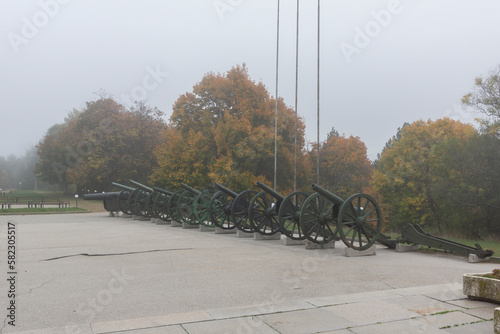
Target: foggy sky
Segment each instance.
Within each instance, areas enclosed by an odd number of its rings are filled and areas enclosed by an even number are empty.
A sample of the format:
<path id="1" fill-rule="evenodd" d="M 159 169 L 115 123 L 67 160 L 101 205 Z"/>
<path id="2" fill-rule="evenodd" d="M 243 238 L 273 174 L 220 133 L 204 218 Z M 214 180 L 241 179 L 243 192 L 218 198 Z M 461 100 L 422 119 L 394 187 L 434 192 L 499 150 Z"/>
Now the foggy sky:
<path id="1" fill-rule="evenodd" d="M 253 81 L 262 81 L 275 97 L 276 17 L 277 0 L 64 0 L 14 1 L 0 0 L 0 111 L 0 156 L 20 155 L 41 140 L 50 126 L 62 122 L 69 111 L 83 108 L 85 102 L 99 98 L 95 93 L 103 89 L 124 105 L 137 98 L 146 98 L 151 106 L 160 108 L 169 118 L 173 103 L 182 94 L 189 91 L 208 72 L 224 72 L 239 64 L 246 63 Z M 448 116 L 468 123 L 475 117 L 461 110 L 460 98 L 472 89 L 475 77 L 486 74 L 500 63 L 500 45 L 498 41 L 500 4 L 499 0 L 321 0 L 321 65 L 320 136 L 322 141 L 333 126 L 342 134 L 358 136 L 367 144 L 369 157 L 372 161 L 404 122 Z M 305 119 L 307 141 L 316 141 L 317 0 L 302 0 L 300 10 L 298 114 Z M 295 46 L 296 0 L 281 0 L 279 78 L 279 93 L 290 107 L 295 105 Z"/>

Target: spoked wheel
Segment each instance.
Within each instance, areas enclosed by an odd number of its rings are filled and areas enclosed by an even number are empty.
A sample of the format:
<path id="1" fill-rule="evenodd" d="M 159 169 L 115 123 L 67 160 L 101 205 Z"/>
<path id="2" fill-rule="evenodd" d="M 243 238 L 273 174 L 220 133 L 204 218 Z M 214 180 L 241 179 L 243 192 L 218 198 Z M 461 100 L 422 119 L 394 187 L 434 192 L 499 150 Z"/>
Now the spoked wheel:
<path id="1" fill-rule="evenodd" d="M 356 194 L 349 197 L 343 204 L 340 209 L 338 223 L 339 235 L 345 245 L 356 250 L 365 250 L 371 247 L 376 241 L 380 235 L 382 224 L 382 218 L 380 209 L 377 203 L 371 196 L 364 194 Z"/>
<path id="2" fill-rule="evenodd" d="M 307 239 L 316 244 L 325 244 L 332 241 L 335 237 L 337 233 L 337 225 L 336 221 L 337 217 L 338 207 L 317 192 L 308 197 L 303 204 L 300 214 L 300 228 Z"/>
<path id="3" fill-rule="evenodd" d="M 168 206 L 168 202 L 169 196 L 160 192 L 158 192 L 158 193 L 154 200 L 153 209 L 154 213 L 156 217 L 161 219 L 164 221 L 168 221 L 169 219 L 167 208 Z"/>
<path id="4" fill-rule="evenodd" d="M 309 194 L 301 191 L 296 191 L 286 196 L 280 206 L 278 218 L 281 232 L 291 239 L 296 240 L 305 240 L 306 238 L 300 226 L 300 212 L 303 204 L 309 196 Z"/>
<path id="5" fill-rule="evenodd" d="M 147 208 L 147 204 L 149 193 L 142 191 L 140 191 L 137 195 L 134 202 L 134 213 L 135 211 L 137 215 L 144 217 L 151 218 L 148 215 Z"/>
<path id="6" fill-rule="evenodd" d="M 159 193 L 155 191 L 153 192 L 148 194 L 146 201 L 145 210 L 145 217 L 150 218 L 156 218 L 156 216 L 154 210 L 154 200 L 155 198 L 158 194 Z"/>
<path id="7" fill-rule="evenodd" d="M 222 229 L 229 230 L 236 228 L 236 226 L 231 218 L 231 210 L 234 199 L 233 197 L 228 195 L 221 191 L 218 191 L 212 198 L 210 202 L 209 210 L 209 214 L 210 220 L 214 225 Z"/>
<path id="8" fill-rule="evenodd" d="M 139 189 L 134 189 L 130 194 L 128 199 L 128 203 L 127 203 L 130 208 L 130 211 L 132 215 L 134 215 L 138 216 L 139 214 L 137 211 L 136 203 L 137 197 L 141 192 L 141 190 Z"/>
<path id="9" fill-rule="evenodd" d="M 278 213 L 277 211 L 280 203 L 277 203 L 275 198 L 270 195 L 267 192 L 263 191 L 253 197 L 248 210 L 248 219 L 252 226 L 253 230 L 263 235 L 275 235 L 280 229 L 278 218 Z"/>
<path id="10" fill-rule="evenodd" d="M 246 190 L 239 194 L 235 199 L 232 206 L 231 210 L 231 214 L 233 222 L 239 230 L 243 231 L 248 233 L 255 232 L 248 218 L 248 214 L 250 203 L 253 198 L 258 192 L 253 190 Z"/>
<path id="11" fill-rule="evenodd" d="M 188 224 L 193 225 L 199 224 L 197 220 L 195 214 L 194 207 L 195 199 L 198 196 L 187 190 L 180 195 L 180 196 L 177 202 L 177 210 L 181 221 Z"/>
<path id="12" fill-rule="evenodd" d="M 120 192 L 119 197 L 118 204 L 120 209 L 124 214 L 128 215 L 132 215 L 131 207 L 129 206 L 128 202 L 130 195 L 128 191 L 124 190 Z"/>
<path id="13" fill-rule="evenodd" d="M 208 227 L 215 227 L 215 225 L 211 222 L 210 217 L 209 211 L 211 199 L 214 194 L 214 189 L 208 189 L 201 192 L 196 198 L 194 204 L 194 211 L 196 219 L 198 223 Z"/>
<path id="14" fill-rule="evenodd" d="M 170 197 L 167 204 L 167 211 L 168 215 L 173 221 L 180 222 L 180 219 L 179 214 L 177 209 L 178 201 L 178 200 L 180 196 L 185 190 L 181 190 L 174 192 Z"/>

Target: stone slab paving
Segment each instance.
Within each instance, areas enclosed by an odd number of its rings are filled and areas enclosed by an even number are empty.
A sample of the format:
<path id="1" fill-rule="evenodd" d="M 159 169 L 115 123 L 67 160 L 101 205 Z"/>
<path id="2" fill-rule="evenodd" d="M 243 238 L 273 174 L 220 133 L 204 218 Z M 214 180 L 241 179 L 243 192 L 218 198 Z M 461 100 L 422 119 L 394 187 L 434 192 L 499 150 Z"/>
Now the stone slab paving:
<path id="1" fill-rule="evenodd" d="M 258 242 L 251 239 L 239 239 L 234 235 L 221 235 L 178 229 L 142 222 L 92 214 L 76 215 L 0 217 L 0 265 L 6 265 L 6 222 L 13 220 L 17 225 L 19 258 L 18 303 L 18 325 L 14 328 L 0 322 L 0 333 L 45 334 L 105 334 L 110 333 L 145 334 L 211 333 L 323 333 L 492 333 L 495 304 L 469 299 L 462 294 L 462 274 L 468 272 L 485 272 L 499 266 L 495 263 L 470 264 L 463 257 L 415 253 L 398 253 L 377 245 L 377 256 L 345 258 L 343 246 L 340 242 L 335 249 L 307 250 L 303 247 L 286 247 L 279 241 Z M 5 280 L 0 280 L 0 295 L 5 294 Z M 0 309 L 5 309 L 6 298 L 0 298 Z"/>

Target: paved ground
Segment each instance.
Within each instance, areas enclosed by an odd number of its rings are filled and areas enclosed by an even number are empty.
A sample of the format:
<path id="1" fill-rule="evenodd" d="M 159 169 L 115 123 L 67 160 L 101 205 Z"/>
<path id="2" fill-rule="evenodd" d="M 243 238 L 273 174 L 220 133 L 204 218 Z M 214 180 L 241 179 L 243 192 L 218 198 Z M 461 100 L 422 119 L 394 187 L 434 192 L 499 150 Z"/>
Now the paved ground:
<path id="1" fill-rule="evenodd" d="M 148 333 L 339 333 L 493 333 L 493 304 L 469 300 L 461 294 L 462 273 L 490 271 L 500 265 L 493 263 L 468 263 L 464 257 L 417 253 L 399 253 L 378 246 L 376 256 L 352 258 L 344 256 L 344 246 L 340 241 L 333 250 L 307 250 L 302 246 L 284 246 L 282 241 L 257 241 L 250 238 L 237 238 L 235 234 L 223 235 L 144 222 L 99 214 L 24 216 L 0 216 L 0 267 L 4 277 L 0 281 L 0 312 L 2 333 Z M 7 243 L 8 221 L 16 225 L 16 327 L 7 324 L 8 290 Z"/>

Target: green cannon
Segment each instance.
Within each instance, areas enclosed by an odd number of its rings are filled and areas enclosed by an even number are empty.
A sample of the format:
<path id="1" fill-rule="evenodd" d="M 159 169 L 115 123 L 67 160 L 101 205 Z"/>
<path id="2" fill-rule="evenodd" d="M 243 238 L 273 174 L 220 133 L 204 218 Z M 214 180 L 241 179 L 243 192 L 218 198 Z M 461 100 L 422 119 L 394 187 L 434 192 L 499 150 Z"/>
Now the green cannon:
<path id="1" fill-rule="evenodd" d="M 302 207 L 300 214 L 300 222 L 302 230 L 307 239 L 314 243 L 320 244 L 324 244 L 333 240 L 338 234 L 346 246 L 358 250 L 365 250 L 371 247 L 377 240 L 381 233 L 382 221 L 382 217 L 380 209 L 377 203 L 371 196 L 364 194 L 354 194 L 345 200 L 321 187 L 313 183 L 312 189 L 316 192 L 307 198 Z"/>
<path id="2" fill-rule="evenodd" d="M 185 189 L 185 190 L 179 197 L 177 201 L 177 209 L 180 220 L 184 223 L 192 225 L 202 224 L 208 227 L 215 227 L 209 219 L 209 211 L 210 201 L 214 193 L 214 189 L 207 189 L 203 191 L 200 191 L 189 186 L 183 183 L 180 183 L 181 187 Z"/>
<path id="3" fill-rule="evenodd" d="M 134 198 L 136 197 L 140 190 L 132 187 L 126 186 L 112 181 L 112 185 L 120 189 L 122 189 L 122 193 L 126 193 L 128 194 L 125 199 L 125 197 L 120 196 L 119 205 L 120 210 L 125 214 L 128 215 L 134 215 L 133 208 Z"/>
<path id="4" fill-rule="evenodd" d="M 255 231 L 253 226 L 250 222 L 249 217 L 249 210 L 250 204 L 253 198 L 258 192 L 254 190 L 245 190 L 236 196 L 232 204 L 231 209 L 231 218 L 236 228 L 243 232 L 248 233 L 254 233 Z"/>
<path id="5" fill-rule="evenodd" d="M 127 201 L 129 195 L 127 191 L 123 191 L 119 192 L 108 192 L 88 194 L 84 194 L 83 197 L 84 200 L 102 200 L 105 210 L 109 212 L 115 212 L 122 211 L 120 207 L 120 201 Z"/>

